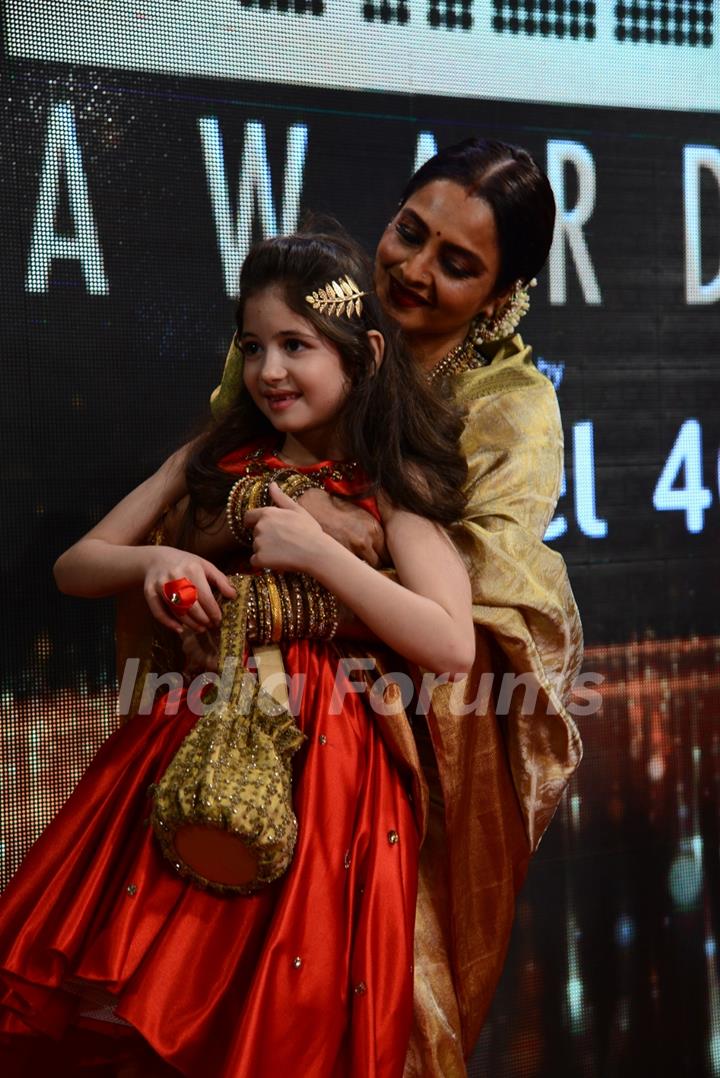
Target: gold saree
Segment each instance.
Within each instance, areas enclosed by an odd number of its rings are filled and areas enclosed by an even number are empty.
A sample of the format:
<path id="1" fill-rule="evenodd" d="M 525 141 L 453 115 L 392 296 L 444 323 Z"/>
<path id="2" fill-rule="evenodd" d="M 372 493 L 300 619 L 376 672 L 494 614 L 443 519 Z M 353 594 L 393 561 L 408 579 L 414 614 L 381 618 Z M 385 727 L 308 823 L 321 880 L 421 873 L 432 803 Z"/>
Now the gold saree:
<path id="1" fill-rule="evenodd" d="M 487 348 L 490 365 L 453 376 L 455 396 L 468 410 L 462 445 L 468 464 L 466 517 L 451 533 L 465 561 L 472 582 L 477 649 L 473 672 L 461 685 L 436 687 L 426 721 L 437 771 L 425 768 L 430 784 L 426 838 L 421 853 L 415 941 L 415 1021 L 404 1078 L 452 1078 L 466 1074 L 465 1062 L 477 1039 L 501 974 L 510 935 L 516 898 L 530 860 L 582 755 L 580 737 L 566 705 L 582 660 L 582 629 L 563 559 L 542 542 L 559 496 L 563 462 L 563 435 L 554 388 L 532 363 L 531 350 L 517 337 Z M 520 686 L 511 696 L 514 677 Z"/>

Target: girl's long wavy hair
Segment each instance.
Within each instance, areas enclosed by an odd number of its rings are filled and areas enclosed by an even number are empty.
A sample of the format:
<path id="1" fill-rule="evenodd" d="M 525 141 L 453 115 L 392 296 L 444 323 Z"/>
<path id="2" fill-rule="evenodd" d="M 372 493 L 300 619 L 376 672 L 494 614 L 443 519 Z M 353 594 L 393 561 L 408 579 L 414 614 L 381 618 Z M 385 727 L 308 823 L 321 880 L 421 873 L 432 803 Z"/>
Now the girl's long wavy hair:
<path id="1" fill-rule="evenodd" d="M 339 227 L 330 231 L 301 232 L 260 242 L 253 246 L 242 267 L 236 321 L 241 334 L 246 301 L 267 289 L 279 289 L 286 305 L 338 348 L 348 383 L 347 396 L 338 416 L 338 432 L 347 460 L 357 461 L 369 479 L 368 494 L 381 489 L 394 504 L 448 526 L 462 517 L 465 501 L 463 490 L 468 468 L 458 446 L 464 422 L 460 410 L 429 381 L 406 350 L 397 327 L 383 311 L 373 290 L 372 264 L 359 246 Z M 236 476 L 224 472 L 218 463 L 229 453 L 264 434 L 276 434 L 269 420 L 262 414 L 244 389 L 233 407 L 200 436 L 187 466 L 187 484 L 191 499 L 193 527 L 198 509 L 221 511 Z M 363 309 L 360 317 L 334 316 L 314 310 L 304 297 L 348 273 L 367 295 L 362 298 Z M 379 330 L 385 341 L 384 358 L 378 369 L 366 331 Z"/>

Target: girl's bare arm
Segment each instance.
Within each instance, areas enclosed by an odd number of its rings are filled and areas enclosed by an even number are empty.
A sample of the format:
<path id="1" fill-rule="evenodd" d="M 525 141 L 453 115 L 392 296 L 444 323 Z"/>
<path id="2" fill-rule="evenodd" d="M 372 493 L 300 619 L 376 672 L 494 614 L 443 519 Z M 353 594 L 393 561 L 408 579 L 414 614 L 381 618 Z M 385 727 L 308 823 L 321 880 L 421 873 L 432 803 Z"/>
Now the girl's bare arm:
<path id="1" fill-rule="evenodd" d="M 383 641 L 411 661 L 434 672 L 454 675 L 468 673 L 474 659 L 475 643 L 470 584 L 465 567 L 451 540 L 437 524 L 380 501 L 388 547 L 398 574 L 399 583 L 369 566 L 327 535 L 305 511 L 273 485 L 274 506 L 249 512 L 248 521 L 254 529 L 253 566 L 307 571 L 337 596 Z"/>
<path id="2" fill-rule="evenodd" d="M 56 583 L 62 592 L 83 597 L 100 597 L 115 594 L 134 586 L 143 585 L 147 601 L 155 617 L 168 628 L 181 629 L 178 619 L 171 614 L 162 598 L 162 586 L 165 582 L 187 576 L 199 590 L 199 600 L 182 621 L 186 626 L 201 629 L 220 618 L 220 610 L 212 591 L 213 587 L 228 598 L 233 597 L 235 593 L 227 578 L 210 562 L 194 554 L 163 545 L 146 545 L 145 540 L 165 508 L 177 502 L 183 495 L 185 461 L 188 445 L 172 455 L 156 472 L 127 495 L 92 529 L 59 557 L 54 566 Z"/>

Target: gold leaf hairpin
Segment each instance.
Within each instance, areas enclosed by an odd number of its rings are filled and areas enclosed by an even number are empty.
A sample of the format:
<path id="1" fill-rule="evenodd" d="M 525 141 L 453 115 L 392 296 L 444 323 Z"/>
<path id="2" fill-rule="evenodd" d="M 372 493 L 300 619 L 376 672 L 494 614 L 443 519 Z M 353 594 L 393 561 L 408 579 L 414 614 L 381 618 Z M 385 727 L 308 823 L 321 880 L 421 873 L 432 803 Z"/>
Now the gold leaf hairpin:
<path id="1" fill-rule="evenodd" d="M 357 284 L 348 274 L 336 281 L 332 281 L 305 298 L 315 311 L 337 317 L 344 315 L 351 317 L 355 315 L 360 316 L 363 308 L 361 297 L 370 293 L 361 290 Z"/>

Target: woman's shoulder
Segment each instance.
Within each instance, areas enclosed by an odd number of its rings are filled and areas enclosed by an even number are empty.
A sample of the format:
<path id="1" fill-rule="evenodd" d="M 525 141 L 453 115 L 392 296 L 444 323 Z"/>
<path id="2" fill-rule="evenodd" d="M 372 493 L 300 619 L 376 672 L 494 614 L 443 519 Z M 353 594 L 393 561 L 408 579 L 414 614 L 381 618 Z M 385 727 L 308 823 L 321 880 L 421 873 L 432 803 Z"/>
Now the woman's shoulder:
<path id="1" fill-rule="evenodd" d="M 562 424 L 556 393 L 551 381 L 537 369 L 532 358 L 532 349 L 517 335 L 501 345 L 491 363 L 467 373 L 458 383 L 455 397 L 465 410 L 465 423 L 462 439 L 462 448 L 466 457 L 483 448 L 502 453 L 514 448 L 536 454 L 543 447 L 555 450 L 563 444 Z"/>
<path id="2" fill-rule="evenodd" d="M 554 387 L 548 378 L 538 370 L 533 360 L 532 348 L 526 344 L 518 333 L 510 339 L 482 346 L 482 351 L 487 361 L 484 365 L 462 373 L 453 379 L 454 398 L 466 406 L 471 406 L 476 402 L 507 393 L 529 393 L 535 399 L 542 398 L 557 407 Z"/>

